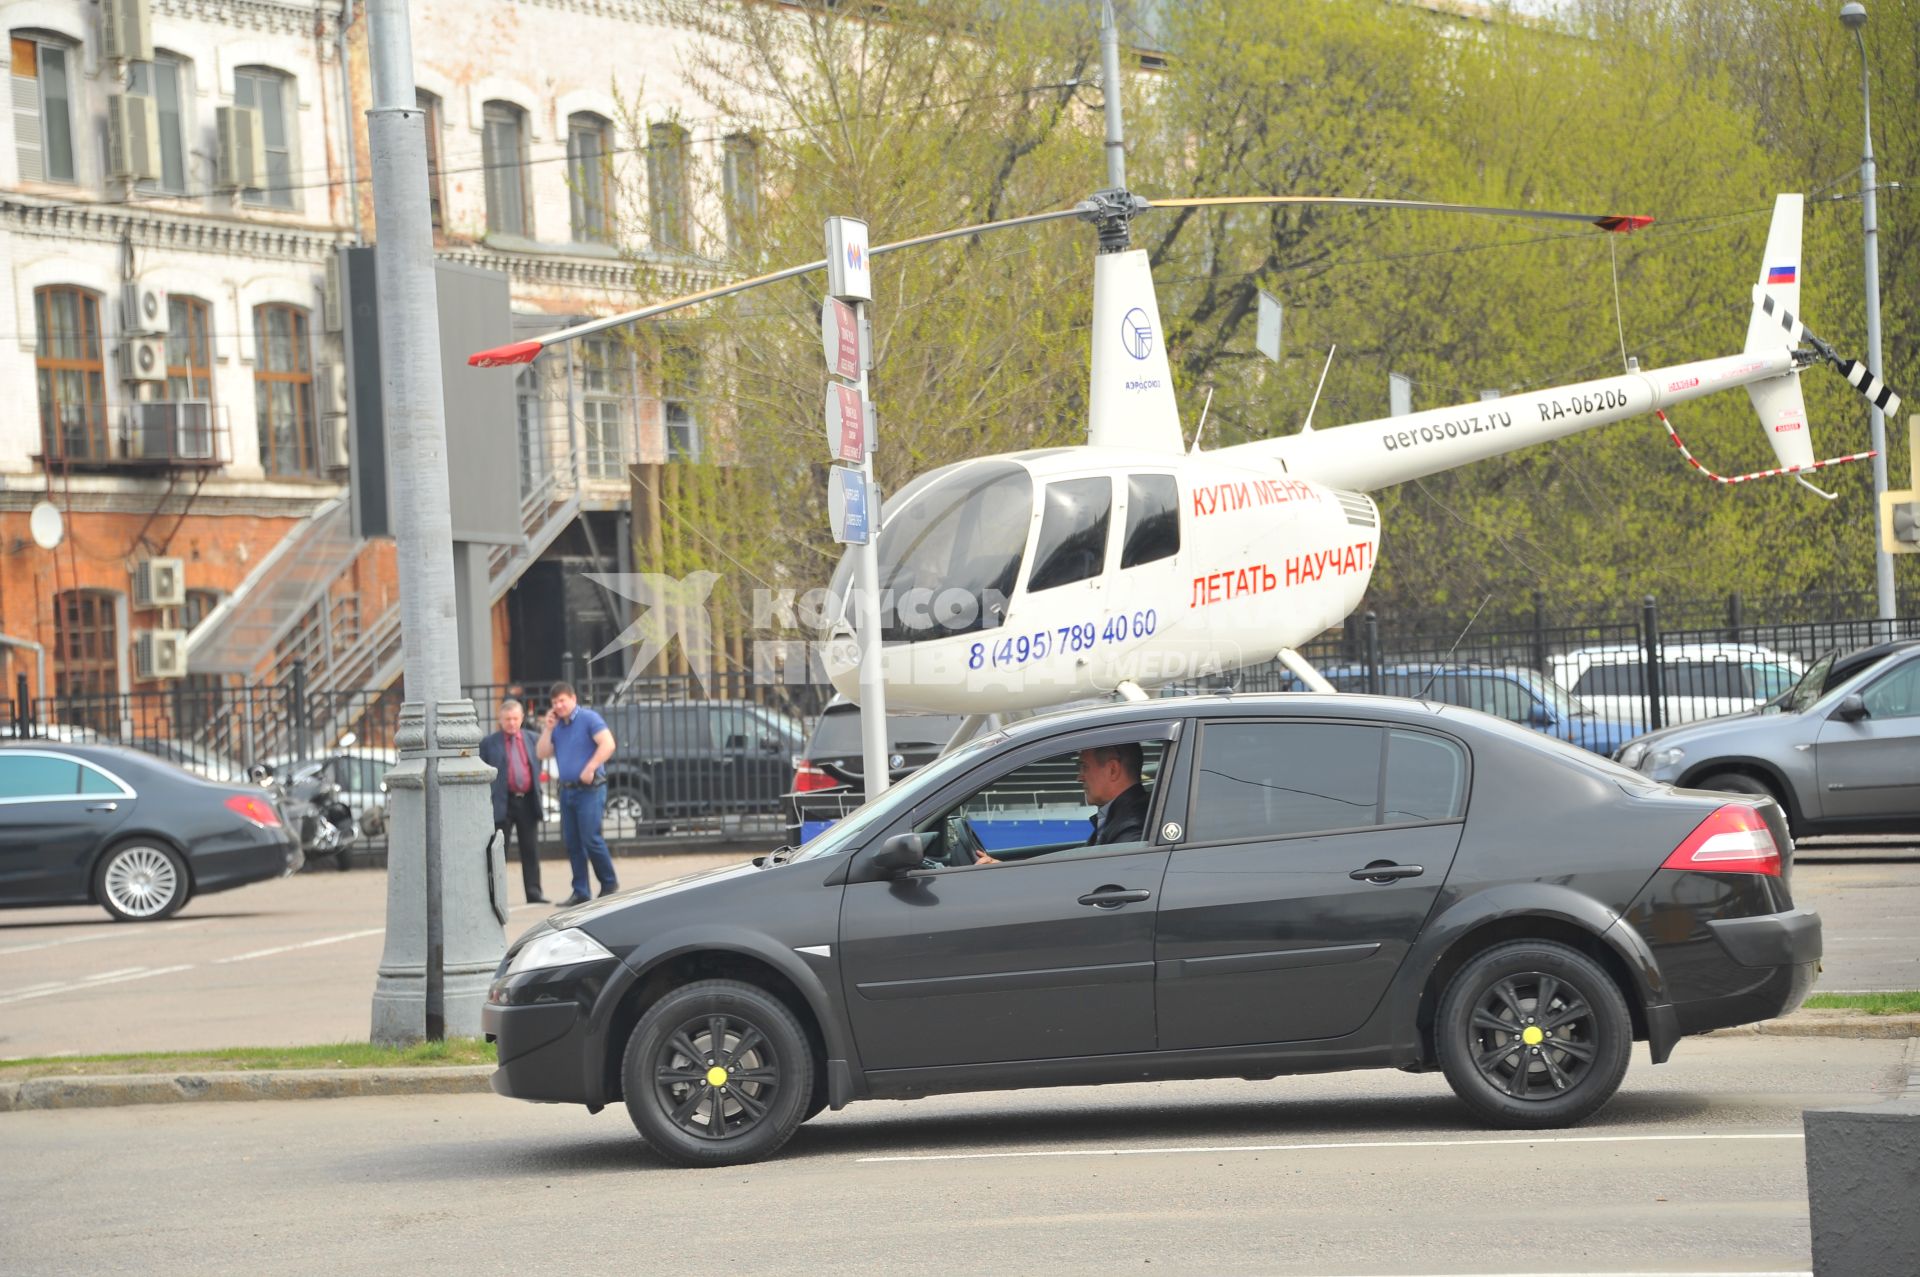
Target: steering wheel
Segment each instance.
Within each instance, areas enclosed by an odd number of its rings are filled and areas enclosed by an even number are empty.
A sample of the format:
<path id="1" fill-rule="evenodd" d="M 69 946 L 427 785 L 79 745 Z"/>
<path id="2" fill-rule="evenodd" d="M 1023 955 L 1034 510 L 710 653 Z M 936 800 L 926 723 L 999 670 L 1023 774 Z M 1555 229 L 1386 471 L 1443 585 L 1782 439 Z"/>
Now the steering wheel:
<path id="1" fill-rule="evenodd" d="M 964 814 L 956 812 L 948 816 L 945 821 L 945 862 L 950 867 L 967 867 L 976 863 L 977 854 L 985 851 L 976 833 Z"/>

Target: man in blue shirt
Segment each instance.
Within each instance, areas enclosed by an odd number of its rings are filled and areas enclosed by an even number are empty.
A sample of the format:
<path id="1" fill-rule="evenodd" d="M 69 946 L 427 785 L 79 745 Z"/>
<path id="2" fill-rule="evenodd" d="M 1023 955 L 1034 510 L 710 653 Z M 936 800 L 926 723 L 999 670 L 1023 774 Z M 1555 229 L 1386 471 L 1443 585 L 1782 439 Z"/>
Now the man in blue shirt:
<path id="1" fill-rule="evenodd" d="M 561 788 L 560 798 L 562 834 L 572 869 L 572 895 L 561 904 L 563 908 L 586 902 L 590 897 L 589 864 L 600 884 L 602 897 L 618 890 L 617 878 L 602 831 L 606 790 L 605 764 L 615 750 L 615 741 L 603 718 L 593 709 L 580 706 L 572 685 L 562 682 L 554 684 L 550 693 L 551 707 L 543 719 L 536 752 L 541 759 L 554 759 Z"/>

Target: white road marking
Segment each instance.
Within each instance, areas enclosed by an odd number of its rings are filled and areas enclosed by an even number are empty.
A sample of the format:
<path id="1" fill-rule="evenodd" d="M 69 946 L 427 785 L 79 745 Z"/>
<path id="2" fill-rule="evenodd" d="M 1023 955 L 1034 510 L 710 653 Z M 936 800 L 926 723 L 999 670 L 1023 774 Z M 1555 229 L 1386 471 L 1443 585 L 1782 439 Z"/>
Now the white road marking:
<path id="1" fill-rule="evenodd" d="M 184 964 L 154 969 L 134 968 L 92 976 L 80 981 L 0 996 L 0 1006 L 62 993 L 84 991 L 107 985 L 151 978 L 175 973 L 191 969 L 196 964 Z"/>
<path id="2" fill-rule="evenodd" d="M 63 981 L 45 981 L 36 984 L 15 989 L 7 990 L 0 990 L 0 998 L 8 997 L 12 995 L 59 987 L 63 985 Z"/>
<path id="3" fill-rule="evenodd" d="M 28 944 L 0 948 L 0 956 L 4 956 L 74 944 L 116 939 L 135 939 L 145 941 L 153 937 L 205 925 L 207 920 L 172 923 L 157 926 L 144 927 L 136 932 L 124 927 Z"/>
<path id="4" fill-rule="evenodd" d="M 263 949 L 215 960 L 214 965 L 222 965 L 361 938 L 384 933 L 383 927 L 363 930 L 320 938 L 300 943 Z"/>
<path id="5" fill-rule="evenodd" d="M 854 1159 L 857 1163 L 925 1162 L 1063 1157 L 1098 1157 L 1181 1154 L 1210 1154 L 1343 1150 L 1437 1148 L 1483 1146 L 1527 1147 L 1548 1144 L 1578 1144 L 1752 1140 L 1804 1140 L 1804 1133 L 1754 1133 L 1539 1137 L 1344 1142 L 1130 1148 L 1101 1148 L 865 1157 Z"/>

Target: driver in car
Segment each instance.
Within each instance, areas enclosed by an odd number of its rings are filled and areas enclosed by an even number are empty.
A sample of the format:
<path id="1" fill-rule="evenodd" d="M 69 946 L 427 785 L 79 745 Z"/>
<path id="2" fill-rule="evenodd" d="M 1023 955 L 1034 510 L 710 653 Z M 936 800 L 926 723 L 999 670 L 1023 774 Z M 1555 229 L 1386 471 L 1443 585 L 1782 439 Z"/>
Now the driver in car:
<path id="1" fill-rule="evenodd" d="M 1078 756 L 1078 779 L 1087 802 L 1099 808 L 1090 819 L 1091 831 L 1085 846 L 1104 845 L 1143 841 L 1150 800 L 1148 791 L 1141 781 L 1143 750 L 1138 742 L 1082 749 Z M 976 854 L 976 864 L 1003 863 L 982 850 Z"/>

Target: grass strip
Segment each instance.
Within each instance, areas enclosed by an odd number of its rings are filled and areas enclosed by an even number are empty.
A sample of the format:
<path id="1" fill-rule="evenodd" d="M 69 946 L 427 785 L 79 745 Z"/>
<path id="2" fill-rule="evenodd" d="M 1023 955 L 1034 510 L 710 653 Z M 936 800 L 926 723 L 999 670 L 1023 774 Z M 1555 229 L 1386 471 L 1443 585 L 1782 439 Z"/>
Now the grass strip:
<path id="1" fill-rule="evenodd" d="M 286 1047 L 240 1047 L 215 1050 L 34 1057 L 0 1062 L 0 1081 L 20 1081 L 49 1076 L 84 1076 L 290 1069 L 341 1069 L 454 1066 L 496 1063 L 494 1046 L 480 1038 L 456 1038 L 438 1042 L 424 1042 L 398 1047 L 352 1042 Z"/>
<path id="2" fill-rule="evenodd" d="M 1809 1008 L 1853 1010 L 1870 1015 L 1920 1014 L 1920 991 L 1849 994 L 1829 994 L 1815 993 L 1807 998 L 1804 1005 Z"/>

